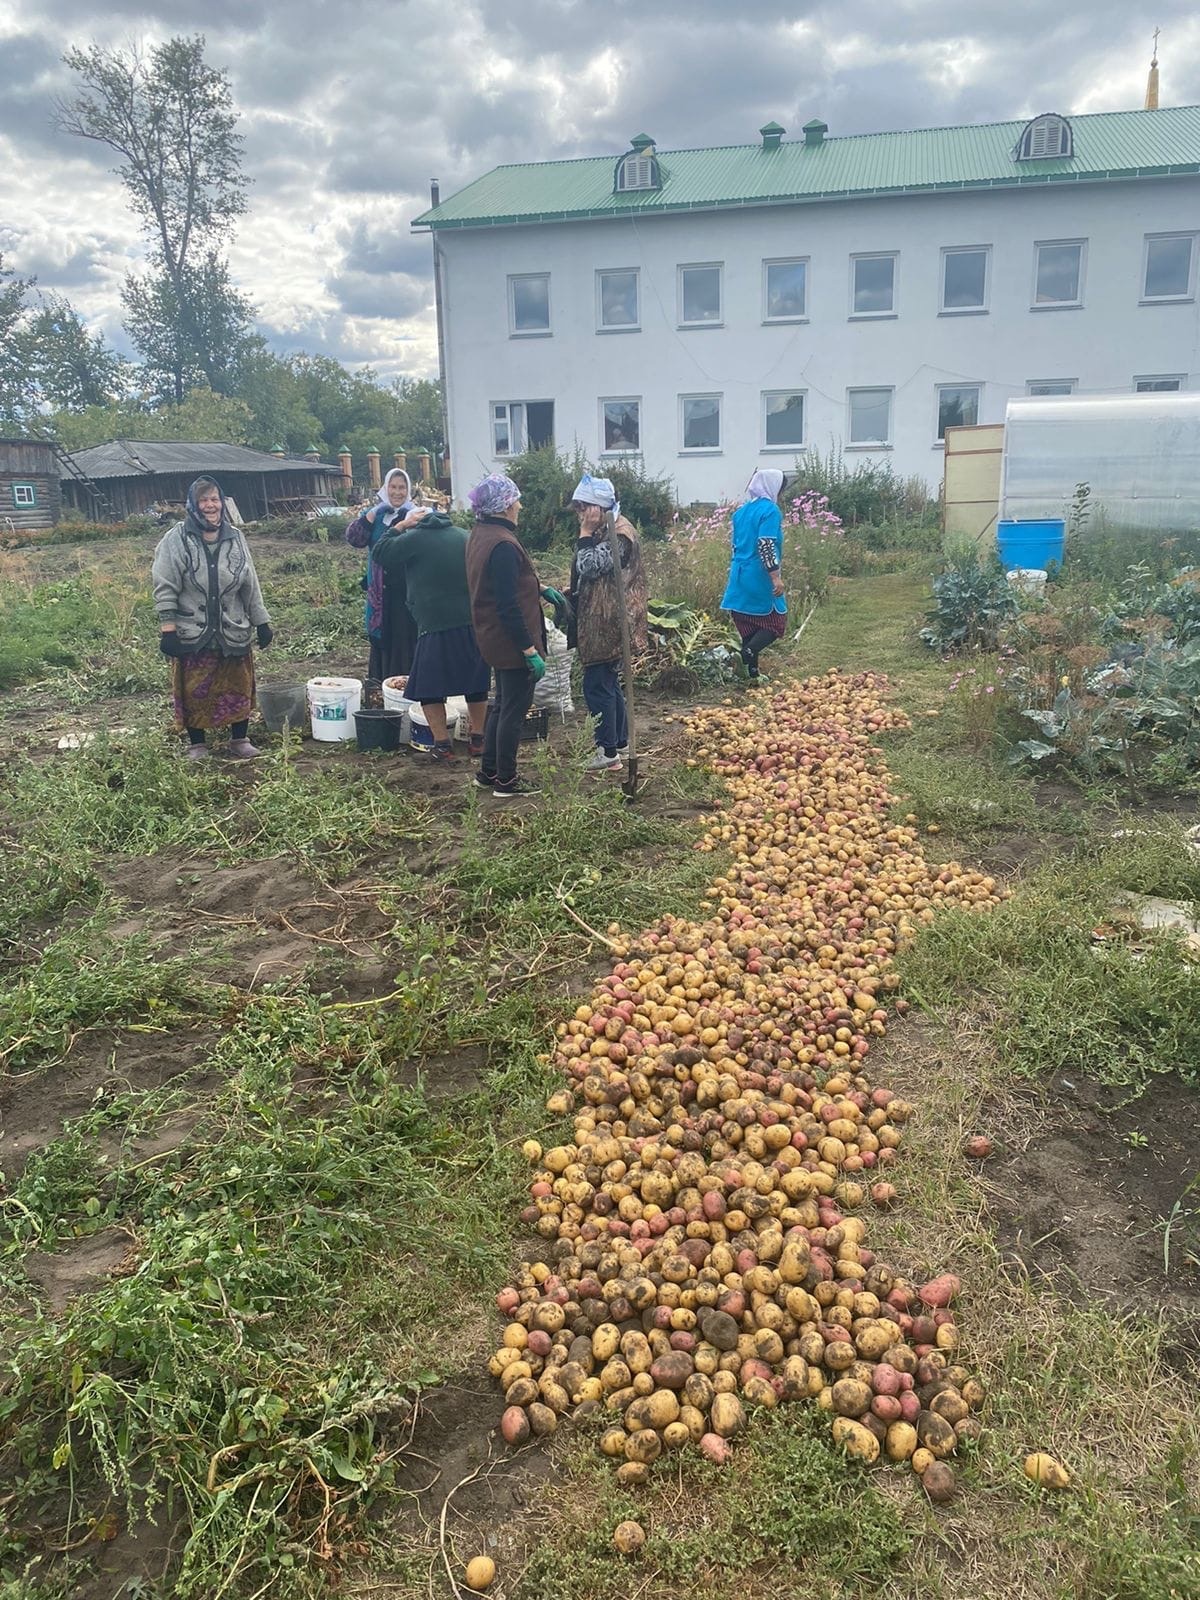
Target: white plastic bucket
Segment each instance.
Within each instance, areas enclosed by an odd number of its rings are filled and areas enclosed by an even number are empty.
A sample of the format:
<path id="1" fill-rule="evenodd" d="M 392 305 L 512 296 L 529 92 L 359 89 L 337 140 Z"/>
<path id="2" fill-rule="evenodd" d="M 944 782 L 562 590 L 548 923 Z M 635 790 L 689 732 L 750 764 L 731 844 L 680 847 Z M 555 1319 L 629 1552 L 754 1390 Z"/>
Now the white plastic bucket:
<path id="1" fill-rule="evenodd" d="M 323 742 L 347 741 L 355 738 L 354 714 L 361 708 L 362 682 L 357 678 L 321 677 L 307 681 L 306 689 L 310 711 L 312 735 L 315 740 Z"/>
<path id="2" fill-rule="evenodd" d="M 1047 573 L 1044 569 L 1012 568 L 1007 573 L 1008 582 L 1021 593 L 1034 598 L 1044 597 L 1047 581 Z"/>

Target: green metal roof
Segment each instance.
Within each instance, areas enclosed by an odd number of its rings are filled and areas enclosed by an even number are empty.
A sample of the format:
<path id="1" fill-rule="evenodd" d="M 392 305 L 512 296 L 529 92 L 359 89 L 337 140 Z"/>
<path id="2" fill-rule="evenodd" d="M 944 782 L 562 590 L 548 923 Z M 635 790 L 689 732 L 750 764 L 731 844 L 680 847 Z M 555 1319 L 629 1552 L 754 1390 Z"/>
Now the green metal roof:
<path id="1" fill-rule="evenodd" d="M 1074 135 L 1074 156 L 1018 162 L 1012 153 L 1028 120 L 829 138 L 812 147 L 797 139 L 767 151 L 759 144 L 657 153 L 663 180 L 661 190 L 612 192 L 616 163 L 625 152 L 590 158 L 500 166 L 417 218 L 414 225 L 448 229 L 734 207 L 912 193 L 1013 187 L 1200 173 L 1200 105 L 1159 109 L 1089 114 L 1069 118 Z"/>

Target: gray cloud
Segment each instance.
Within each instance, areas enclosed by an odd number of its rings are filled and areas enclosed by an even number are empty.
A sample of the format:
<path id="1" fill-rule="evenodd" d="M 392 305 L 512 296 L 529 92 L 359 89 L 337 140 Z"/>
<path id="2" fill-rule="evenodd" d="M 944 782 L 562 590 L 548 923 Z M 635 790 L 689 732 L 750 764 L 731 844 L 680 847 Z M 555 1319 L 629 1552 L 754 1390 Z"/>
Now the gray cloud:
<path id="1" fill-rule="evenodd" d="M 0 243 L 20 271 L 36 271 L 43 288 L 66 292 L 92 325 L 119 339 L 119 284 L 142 250 L 106 151 L 55 134 L 50 123 L 51 99 L 70 87 L 60 57 L 71 44 L 121 44 L 140 33 L 149 41 L 202 28 L 212 63 L 227 66 L 243 117 L 250 206 L 230 256 L 235 276 L 259 307 L 262 332 L 274 349 L 305 348 L 393 372 L 428 371 L 434 353 L 428 240 L 411 238 L 408 221 L 425 207 L 431 175 L 451 194 L 497 164 L 621 152 L 632 133 L 645 128 L 666 149 L 753 141 L 763 120 L 776 117 L 796 137 L 803 122 L 818 113 L 840 134 L 1023 117 L 1039 110 L 1094 111 L 1140 105 L 1152 23 L 1162 26 L 1163 103 L 1200 102 L 1200 27 L 1191 0 L 1160 0 L 1150 23 L 1123 0 L 1065 0 L 1053 11 L 1034 0 L 804 0 L 605 0 L 406 0 L 382 13 L 374 0 L 209 0 L 200 21 L 193 0 L 132 0 L 54 0 L 50 19 L 33 0 L 9 0 L 0 24 L 0 220 Z"/>

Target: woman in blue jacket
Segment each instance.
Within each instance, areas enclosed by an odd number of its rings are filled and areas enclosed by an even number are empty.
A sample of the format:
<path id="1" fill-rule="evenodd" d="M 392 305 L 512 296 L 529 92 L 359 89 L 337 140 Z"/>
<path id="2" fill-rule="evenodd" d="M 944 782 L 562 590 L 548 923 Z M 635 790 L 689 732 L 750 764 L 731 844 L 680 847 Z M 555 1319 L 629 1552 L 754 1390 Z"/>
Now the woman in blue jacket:
<path id="1" fill-rule="evenodd" d="M 728 610 L 742 640 L 740 653 L 752 684 L 767 680 L 759 670 L 759 654 L 786 632 L 787 605 L 781 574 L 783 546 L 783 518 L 777 503 L 784 481 L 784 474 L 779 468 L 756 471 L 748 484 L 747 497 L 732 515 L 732 553 L 729 577 L 720 608 Z"/>

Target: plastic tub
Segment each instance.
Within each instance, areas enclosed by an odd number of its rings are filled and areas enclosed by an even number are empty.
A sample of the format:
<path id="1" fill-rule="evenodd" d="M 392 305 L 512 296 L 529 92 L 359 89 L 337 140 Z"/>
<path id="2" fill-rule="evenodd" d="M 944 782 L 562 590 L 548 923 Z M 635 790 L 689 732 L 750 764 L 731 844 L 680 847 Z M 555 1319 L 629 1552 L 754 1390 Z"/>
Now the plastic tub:
<path id="1" fill-rule="evenodd" d="M 432 731 L 423 712 L 417 703 L 409 701 L 409 743 L 415 748 L 428 751 L 432 750 L 434 742 Z"/>
<path id="2" fill-rule="evenodd" d="M 355 678 L 321 677 L 307 681 L 307 694 L 310 711 L 312 736 L 316 741 L 327 742 L 346 741 L 355 738 L 354 716 L 361 706 L 361 680 Z"/>
<path id="3" fill-rule="evenodd" d="M 1001 562 L 1005 569 L 1045 570 L 1051 563 L 1062 564 L 1065 541 L 1065 521 L 1061 518 L 1030 520 L 1003 520 L 997 524 L 997 546 Z"/>
<path id="4" fill-rule="evenodd" d="M 354 717 L 357 746 L 360 752 L 375 751 L 397 751 L 400 747 L 407 725 L 407 718 L 405 712 L 382 709 L 367 709 L 356 712 Z"/>
<path id="5" fill-rule="evenodd" d="M 306 686 L 302 683 L 289 685 L 264 685 L 257 688 L 256 695 L 259 712 L 268 730 L 273 733 L 282 733 L 286 727 L 302 728 L 309 717 Z"/>
<path id="6" fill-rule="evenodd" d="M 407 676 L 393 676 L 382 681 L 382 699 L 384 708 L 391 710 L 408 710 L 414 703 L 407 698 L 404 691 L 407 683 Z"/>
<path id="7" fill-rule="evenodd" d="M 1047 583 L 1047 574 L 1045 570 L 1013 567 L 1007 573 L 1007 580 L 1011 587 L 1028 596 L 1039 599 L 1044 597 Z"/>

